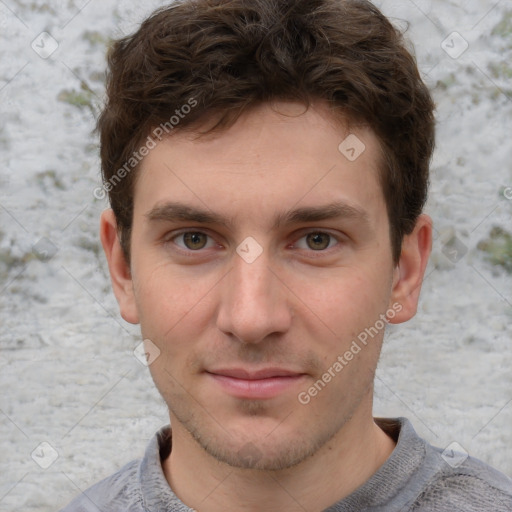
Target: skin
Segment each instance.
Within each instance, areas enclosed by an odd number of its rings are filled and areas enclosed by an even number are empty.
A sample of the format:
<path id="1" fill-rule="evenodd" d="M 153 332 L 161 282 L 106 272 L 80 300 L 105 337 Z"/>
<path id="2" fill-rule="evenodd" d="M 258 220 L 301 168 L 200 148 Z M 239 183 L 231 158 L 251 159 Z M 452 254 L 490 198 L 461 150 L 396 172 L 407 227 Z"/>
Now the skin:
<path id="1" fill-rule="evenodd" d="M 325 104 L 318 102 L 307 109 L 292 103 L 260 106 L 244 114 L 231 128 L 204 138 L 182 129 L 161 142 L 143 159 L 136 182 L 130 267 L 126 264 L 119 242 L 115 217 L 110 209 L 101 218 L 101 236 L 121 314 L 127 322 L 140 323 L 143 336 L 161 350 L 149 370 L 169 408 L 173 434 L 172 454 L 163 462 L 164 474 L 181 501 L 201 512 L 233 510 L 320 511 L 356 490 L 389 458 L 395 444 L 377 425 L 372 416 L 373 381 L 384 332 L 383 328 L 304 406 L 297 395 L 309 389 L 350 347 L 354 339 L 395 305 L 394 324 L 406 321 L 415 315 L 423 275 L 431 248 L 432 232 L 430 217 L 421 214 L 412 233 L 404 238 L 399 264 L 393 264 L 385 202 L 378 179 L 380 151 L 376 137 L 368 127 L 348 127 L 333 117 Z M 243 368 L 251 371 L 271 367 L 285 368 L 301 375 L 272 398 L 241 398 L 230 393 L 209 373 L 222 368 Z M 336 201 L 344 203 L 346 212 L 340 218 L 275 224 L 275 216 L 302 207 L 320 207 Z M 196 220 L 171 220 L 163 208 L 167 202 L 178 202 L 221 215 L 226 221 L 210 225 Z M 365 143 L 365 151 L 352 163 L 337 148 L 350 132 Z M 255 239 L 263 252 L 249 264 L 236 250 L 248 236 Z M 185 239 L 183 231 L 205 233 Z"/>

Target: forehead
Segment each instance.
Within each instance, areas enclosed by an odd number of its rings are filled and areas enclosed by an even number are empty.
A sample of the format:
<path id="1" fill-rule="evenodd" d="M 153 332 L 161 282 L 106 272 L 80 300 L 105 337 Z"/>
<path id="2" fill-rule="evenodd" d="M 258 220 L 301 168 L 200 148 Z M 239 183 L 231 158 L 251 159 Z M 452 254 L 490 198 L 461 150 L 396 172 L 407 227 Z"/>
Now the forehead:
<path id="1" fill-rule="evenodd" d="M 281 103 L 274 105 L 262 105 L 244 114 L 229 128 L 203 137 L 189 129 L 178 131 L 159 142 L 142 161 L 135 190 L 135 211 L 138 207 L 152 208 L 167 201 L 184 201 L 190 205 L 225 214 L 232 217 L 251 215 L 262 221 L 267 216 L 275 225 L 276 211 L 282 213 L 294 206 L 316 206 L 340 201 L 365 211 L 370 216 L 380 216 L 385 205 L 379 179 L 380 149 L 376 136 L 366 127 L 349 125 L 334 116 L 324 104 L 314 104 L 307 109 L 301 104 Z"/>

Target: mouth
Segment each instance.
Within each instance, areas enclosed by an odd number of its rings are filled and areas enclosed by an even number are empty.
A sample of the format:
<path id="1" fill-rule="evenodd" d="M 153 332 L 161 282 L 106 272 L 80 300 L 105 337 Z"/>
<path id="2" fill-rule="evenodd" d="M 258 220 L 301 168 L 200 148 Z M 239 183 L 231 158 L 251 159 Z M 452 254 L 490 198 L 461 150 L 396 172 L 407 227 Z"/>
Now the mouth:
<path id="1" fill-rule="evenodd" d="M 305 378 L 306 374 L 281 368 L 266 368 L 252 371 L 240 368 L 227 368 L 205 371 L 206 375 L 225 392 L 237 398 L 248 399 L 267 399 L 272 398 L 286 391 L 295 386 Z"/>

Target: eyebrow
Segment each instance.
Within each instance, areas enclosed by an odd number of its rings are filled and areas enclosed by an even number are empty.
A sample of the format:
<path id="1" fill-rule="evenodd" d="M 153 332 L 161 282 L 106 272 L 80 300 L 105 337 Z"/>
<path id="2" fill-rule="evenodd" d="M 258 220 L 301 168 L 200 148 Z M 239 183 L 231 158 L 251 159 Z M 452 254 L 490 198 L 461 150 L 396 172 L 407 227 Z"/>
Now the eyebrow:
<path id="1" fill-rule="evenodd" d="M 366 211 L 358 207 L 339 201 L 320 206 L 310 207 L 302 207 L 286 212 L 279 213 L 275 216 L 272 229 L 276 229 L 284 225 L 289 225 L 302 223 L 315 222 L 332 219 L 340 219 L 344 218 L 358 220 L 367 224 L 369 223 L 369 218 Z M 155 206 L 145 214 L 146 218 L 151 221 L 165 221 L 170 222 L 183 221 L 196 222 L 201 224 L 218 225 L 223 225 L 229 228 L 233 228 L 234 224 L 233 220 L 216 213 L 200 208 L 194 207 L 178 202 L 168 202 Z"/>

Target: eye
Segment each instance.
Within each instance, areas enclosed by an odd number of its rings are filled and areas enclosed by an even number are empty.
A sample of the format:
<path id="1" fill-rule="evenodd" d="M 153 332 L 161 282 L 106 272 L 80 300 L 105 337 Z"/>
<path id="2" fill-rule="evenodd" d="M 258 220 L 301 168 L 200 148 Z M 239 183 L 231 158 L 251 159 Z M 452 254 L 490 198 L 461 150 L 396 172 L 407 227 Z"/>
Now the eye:
<path id="1" fill-rule="evenodd" d="M 299 249 L 310 249 L 314 251 L 324 251 L 327 249 L 329 249 L 338 243 L 338 240 L 332 235 L 325 232 L 318 231 L 314 232 L 311 232 L 300 238 L 296 245 Z M 305 240 L 306 247 L 299 241 Z"/>
<path id="2" fill-rule="evenodd" d="M 188 231 L 177 234 L 170 239 L 179 247 L 185 250 L 196 251 L 206 248 L 208 241 L 209 236 L 205 233 L 196 231 Z M 215 244 L 212 239 L 210 247 L 211 247 Z M 182 244 L 178 243 L 182 240 Z"/>

